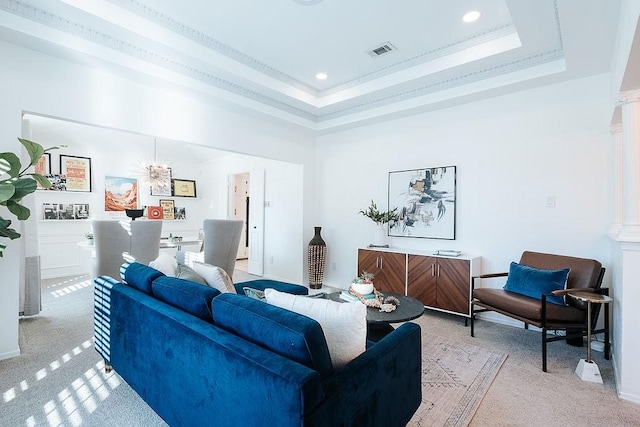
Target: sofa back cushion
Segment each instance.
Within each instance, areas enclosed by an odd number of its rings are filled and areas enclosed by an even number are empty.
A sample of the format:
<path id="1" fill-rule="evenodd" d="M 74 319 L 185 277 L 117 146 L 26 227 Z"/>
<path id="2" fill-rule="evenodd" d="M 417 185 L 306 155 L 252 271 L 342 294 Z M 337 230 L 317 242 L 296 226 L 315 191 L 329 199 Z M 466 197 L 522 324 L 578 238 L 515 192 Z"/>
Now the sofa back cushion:
<path id="1" fill-rule="evenodd" d="M 124 263 L 120 268 L 121 277 L 127 285 L 147 294 L 151 294 L 152 292 L 151 286 L 153 281 L 165 274 L 153 268 L 137 262 L 132 262 L 130 263 Z"/>
<path id="2" fill-rule="evenodd" d="M 219 290 L 201 284 L 177 278 L 162 276 L 153 281 L 152 286 L 153 295 L 158 299 L 168 304 L 181 309 L 208 322 L 212 322 L 212 315 L 211 302 L 213 298 L 220 294 Z"/>
<path id="3" fill-rule="evenodd" d="M 323 379 L 333 374 L 333 370 L 327 344 L 320 325 L 314 320 L 242 295 L 226 293 L 215 298 L 212 303 L 213 319 L 217 326 L 282 356 L 306 366 L 318 372 Z"/>

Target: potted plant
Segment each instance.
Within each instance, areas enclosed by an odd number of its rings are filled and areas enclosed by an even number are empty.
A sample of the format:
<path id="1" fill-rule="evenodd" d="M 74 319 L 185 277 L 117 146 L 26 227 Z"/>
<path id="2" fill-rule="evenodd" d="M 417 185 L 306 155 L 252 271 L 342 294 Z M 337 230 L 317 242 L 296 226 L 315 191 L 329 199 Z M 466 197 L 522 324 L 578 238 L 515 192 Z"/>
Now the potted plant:
<path id="1" fill-rule="evenodd" d="M 26 172 L 30 167 L 36 165 L 45 152 L 54 149 L 62 147 L 60 146 L 45 149 L 37 143 L 21 138 L 17 138 L 24 147 L 30 158 L 30 163 L 23 168 L 18 155 L 8 152 L 0 153 L 0 205 L 5 207 L 19 220 L 27 220 L 30 216 L 30 210 L 20 203 L 24 197 L 34 192 L 39 184 L 43 189 L 52 186 L 47 178 L 40 174 Z M 11 228 L 11 220 L 0 217 L 0 237 L 13 240 L 22 236 L 15 229 Z M 0 243 L 0 258 L 7 246 Z"/>
<path id="2" fill-rule="evenodd" d="M 93 245 L 94 243 L 94 236 L 92 232 L 88 232 L 84 234 L 88 245 Z"/>
<path id="3" fill-rule="evenodd" d="M 373 221 L 377 226 L 374 236 L 374 242 L 369 247 L 389 247 L 385 242 L 386 236 L 386 232 L 384 228 L 384 225 L 392 221 L 397 220 L 398 216 L 397 212 L 398 208 L 397 207 L 391 210 L 384 211 L 380 211 L 377 207 L 376 203 L 372 199 L 370 206 L 365 210 L 360 210 L 359 213 Z"/>
<path id="4" fill-rule="evenodd" d="M 362 295 L 366 295 L 372 293 L 374 288 L 373 280 L 374 278 L 374 274 L 369 272 L 363 271 L 361 275 L 353 279 L 351 287 L 354 291 Z"/>

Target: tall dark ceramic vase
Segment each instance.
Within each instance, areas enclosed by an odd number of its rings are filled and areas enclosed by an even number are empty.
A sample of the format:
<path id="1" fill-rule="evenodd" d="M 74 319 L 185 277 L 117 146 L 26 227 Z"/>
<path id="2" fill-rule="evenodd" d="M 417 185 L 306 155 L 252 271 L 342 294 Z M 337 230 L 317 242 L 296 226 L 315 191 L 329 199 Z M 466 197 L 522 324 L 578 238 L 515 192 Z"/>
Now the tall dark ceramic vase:
<path id="1" fill-rule="evenodd" d="M 320 233 L 321 231 L 321 227 L 314 227 L 315 231 L 315 235 L 308 244 L 308 256 L 309 278 L 309 285 L 311 289 L 320 289 L 323 283 L 326 261 L 327 247 L 325 242 L 322 238 Z"/>

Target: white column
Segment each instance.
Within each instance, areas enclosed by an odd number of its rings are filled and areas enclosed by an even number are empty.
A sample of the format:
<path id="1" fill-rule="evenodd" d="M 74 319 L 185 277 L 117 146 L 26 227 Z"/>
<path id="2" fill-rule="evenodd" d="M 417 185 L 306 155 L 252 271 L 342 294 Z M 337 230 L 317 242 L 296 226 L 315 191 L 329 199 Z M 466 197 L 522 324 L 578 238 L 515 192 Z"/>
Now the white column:
<path id="1" fill-rule="evenodd" d="M 609 236 L 616 238 L 622 227 L 623 221 L 623 160 L 622 137 L 622 124 L 615 124 L 610 126 L 610 134 L 611 138 L 609 152 L 610 181 L 609 186 L 611 193 L 611 197 L 609 201 L 610 205 L 610 215 L 611 223 L 609 229 Z"/>
<path id="2" fill-rule="evenodd" d="M 640 90 L 621 93 L 617 101 L 622 111 L 622 148 L 623 162 L 622 166 L 623 182 L 623 224 L 620 236 L 624 241 L 640 241 Z"/>
<path id="3" fill-rule="evenodd" d="M 614 301 L 613 306 L 613 355 L 618 393 L 621 398 L 640 403 L 640 366 L 637 362 L 640 358 L 640 343 L 637 338 L 637 332 L 633 325 L 640 323 L 640 311 L 636 305 L 640 298 L 640 261 L 640 90 L 620 93 L 617 102 L 622 111 L 621 151 L 622 179 L 622 226 L 617 236 L 612 236 L 617 242 L 614 248 L 612 283 Z"/>

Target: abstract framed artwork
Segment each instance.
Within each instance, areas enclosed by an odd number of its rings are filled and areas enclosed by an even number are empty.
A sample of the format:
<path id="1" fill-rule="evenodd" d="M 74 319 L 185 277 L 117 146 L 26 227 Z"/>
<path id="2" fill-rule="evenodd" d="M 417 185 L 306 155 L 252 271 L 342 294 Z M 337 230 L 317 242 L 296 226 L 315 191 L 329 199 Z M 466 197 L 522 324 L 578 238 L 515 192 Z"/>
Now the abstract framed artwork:
<path id="1" fill-rule="evenodd" d="M 66 178 L 66 191 L 91 192 L 92 188 L 91 183 L 91 158 L 64 155 L 60 155 L 60 174 Z"/>
<path id="2" fill-rule="evenodd" d="M 428 168 L 389 172 L 388 195 L 388 203 L 389 209 L 398 208 L 398 219 L 389 223 L 389 235 L 399 237 L 413 237 L 455 240 L 456 204 L 456 166 L 450 166 L 440 167 Z"/>
<path id="3" fill-rule="evenodd" d="M 187 197 L 197 197 L 196 192 L 196 180 L 171 179 L 172 196 Z"/>

